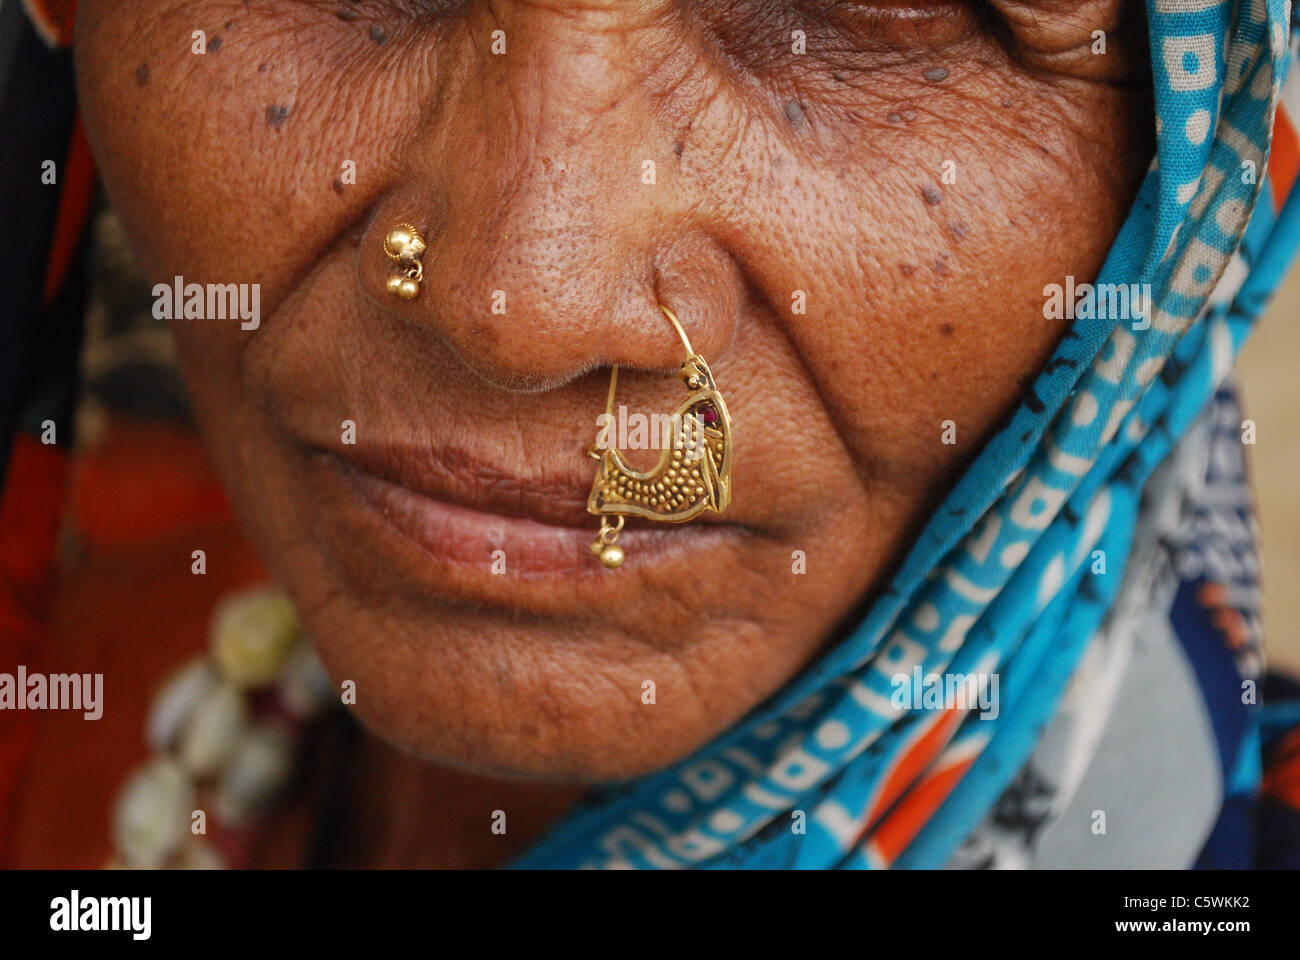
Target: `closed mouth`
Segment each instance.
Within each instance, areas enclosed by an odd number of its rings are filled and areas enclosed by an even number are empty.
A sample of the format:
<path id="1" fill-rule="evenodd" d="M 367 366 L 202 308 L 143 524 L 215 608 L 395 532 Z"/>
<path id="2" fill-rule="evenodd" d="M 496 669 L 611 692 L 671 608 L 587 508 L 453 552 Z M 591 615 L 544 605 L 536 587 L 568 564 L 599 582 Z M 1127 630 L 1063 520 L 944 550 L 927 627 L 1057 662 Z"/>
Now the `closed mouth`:
<path id="1" fill-rule="evenodd" d="M 591 481 L 574 472 L 566 476 L 520 476 L 502 471 L 455 448 L 430 449 L 372 444 L 363 449 L 352 447 L 325 451 L 354 469 L 428 499 L 499 517 L 531 520 L 538 524 L 562 527 L 591 527 L 593 519 L 586 509 L 586 490 Z"/>
<path id="2" fill-rule="evenodd" d="M 600 575 L 606 573 L 589 549 L 599 527 L 596 518 L 587 512 L 582 478 L 522 478 L 500 472 L 456 452 L 414 452 L 410 449 L 372 446 L 360 454 L 314 447 L 310 459 L 316 465 L 343 482 L 343 487 L 394 531 L 418 546 L 428 560 L 450 569 L 529 576 L 564 574 Z M 633 566 L 649 563 L 655 556 L 683 548 L 702 546 L 708 534 L 722 534 L 723 528 L 715 522 L 706 530 L 687 530 L 680 524 L 645 525 L 624 531 L 619 543 L 627 547 Z"/>

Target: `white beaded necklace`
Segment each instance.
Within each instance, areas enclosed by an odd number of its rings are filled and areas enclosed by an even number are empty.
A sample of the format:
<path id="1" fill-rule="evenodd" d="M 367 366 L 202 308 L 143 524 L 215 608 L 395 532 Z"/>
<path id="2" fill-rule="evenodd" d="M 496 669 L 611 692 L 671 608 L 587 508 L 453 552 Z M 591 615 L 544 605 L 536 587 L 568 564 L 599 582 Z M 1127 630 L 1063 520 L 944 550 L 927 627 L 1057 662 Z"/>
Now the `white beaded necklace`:
<path id="1" fill-rule="evenodd" d="M 163 681 L 148 716 L 146 737 L 155 755 L 134 771 L 120 790 L 111 818 L 114 855 L 107 866 L 130 868 L 221 868 L 227 865 L 217 847 L 207 838 L 210 830 L 241 831 L 250 828 L 272 808 L 290 782 L 303 731 L 337 694 L 301 629 L 290 600 L 275 587 L 259 587 L 227 598 L 214 611 L 209 652 L 187 663 Z"/>

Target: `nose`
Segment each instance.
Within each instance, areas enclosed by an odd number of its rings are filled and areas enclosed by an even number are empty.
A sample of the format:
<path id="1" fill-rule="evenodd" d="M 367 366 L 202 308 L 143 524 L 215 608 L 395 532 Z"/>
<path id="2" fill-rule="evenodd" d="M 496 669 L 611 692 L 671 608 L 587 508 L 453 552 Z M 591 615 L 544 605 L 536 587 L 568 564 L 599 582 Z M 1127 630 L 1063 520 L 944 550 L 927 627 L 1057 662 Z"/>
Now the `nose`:
<path id="1" fill-rule="evenodd" d="M 743 289 L 737 265 L 699 217 L 694 185 L 679 174 L 680 135 L 690 111 L 675 81 L 695 64 L 691 40 L 678 21 L 676 4 L 655 0 L 572 4 L 533 2 L 469 3 L 456 24 L 428 41 L 428 68 L 416 71 L 417 89 L 397 98 L 389 108 L 408 111 L 405 137 L 394 156 L 394 185 L 377 204 L 360 247 L 359 277 L 367 293 L 393 315 L 438 334 L 462 360 L 490 382 L 512 389 L 538 389 L 559 384 L 604 364 L 674 370 L 682 361 L 682 344 L 658 307 L 664 303 L 679 315 L 695 348 L 713 361 L 730 343 Z M 403 270 L 385 251 L 385 237 L 403 221 L 416 227 L 425 239 L 418 293 L 407 300 L 390 281 Z"/>

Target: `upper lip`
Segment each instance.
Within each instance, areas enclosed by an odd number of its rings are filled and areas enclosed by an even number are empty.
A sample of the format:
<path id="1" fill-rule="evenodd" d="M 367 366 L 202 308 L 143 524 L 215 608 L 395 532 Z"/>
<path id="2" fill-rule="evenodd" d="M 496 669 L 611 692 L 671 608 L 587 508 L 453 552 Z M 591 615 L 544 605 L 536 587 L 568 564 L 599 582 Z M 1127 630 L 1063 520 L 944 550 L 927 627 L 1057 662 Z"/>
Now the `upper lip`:
<path id="1" fill-rule="evenodd" d="M 365 445 L 325 448 L 326 452 L 370 474 L 428 498 L 502 516 L 517 517 L 557 526 L 590 526 L 593 517 L 586 511 L 587 494 L 591 481 L 572 470 L 565 475 L 538 472 L 525 476 L 505 472 L 459 448 L 370 443 Z"/>

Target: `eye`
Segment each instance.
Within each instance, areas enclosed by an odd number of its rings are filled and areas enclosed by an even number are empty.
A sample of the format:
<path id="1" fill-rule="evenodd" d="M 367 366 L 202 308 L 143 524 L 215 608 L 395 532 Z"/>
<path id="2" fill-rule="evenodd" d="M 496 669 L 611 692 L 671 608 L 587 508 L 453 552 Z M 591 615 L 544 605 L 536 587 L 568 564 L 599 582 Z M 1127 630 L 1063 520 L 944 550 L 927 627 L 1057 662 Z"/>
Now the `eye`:
<path id="1" fill-rule="evenodd" d="M 364 3 L 347 0 L 298 0 L 303 6 L 316 12 L 326 21 L 336 21 L 345 26 L 396 25 L 403 23 L 411 23 L 419 25 L 433 25 L 446 20 L 465 8 L 465 0 L 374 0 Z"/>
<path id="2" fill-rule="evenodd" d="M 957 41 L 980 25 L 986 4 L 977 0 L 965 2 L 950 0 L 810 0 L 801 6 L 842 39 L 858 45 L 882 48 L 935 45 Z"/>
<path id="3" fill-rule="evenodd" d="M 729 66 L 776 84 L 795 84 L 802 90 L 842 71 L 847 77 L 897 66 L 928 50 L 965 58 L 979 55 L 996 41 L 989 28 L 989 0 L 757 0 L 696 0 L 694 8 Z"/>

